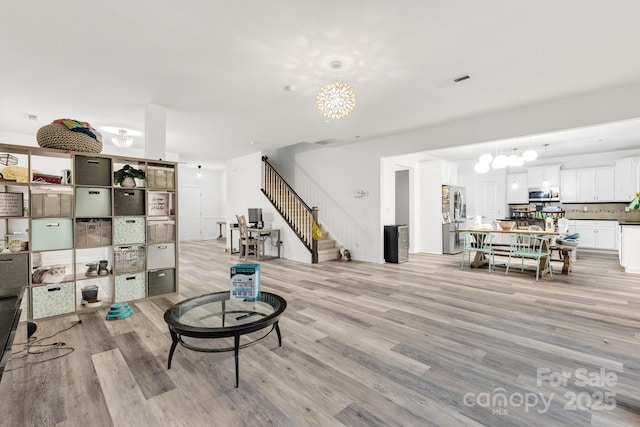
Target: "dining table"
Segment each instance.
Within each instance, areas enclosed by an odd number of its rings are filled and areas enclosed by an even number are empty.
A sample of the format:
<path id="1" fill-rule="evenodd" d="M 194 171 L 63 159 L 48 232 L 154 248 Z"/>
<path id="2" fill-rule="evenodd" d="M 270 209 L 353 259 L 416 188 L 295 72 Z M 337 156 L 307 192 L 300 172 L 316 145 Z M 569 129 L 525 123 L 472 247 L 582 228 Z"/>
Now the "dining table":
<path id="1" fill-rule="evenodd" d="M 513 228 L 514 229 L 490 228 L 462 228 L 458 230 L 461 233 L 469 233 L 473 235 L 474 240 L 478 246 L 483 246 L 487 235 L 492 234 L 530 235 L 544 237 L 548 237 L 545 242 L 546 247 L 543 246 L 543 250 L 551 251 L 550 239 L 561 234 L 555 231 L 536 230 Z M 568 274 L 571 269 L 571 252 L 573 248 L 567 247 L 557 248 L 560 252 L 563 260 L 562 274 Z M 482 266 L 489 262 L 484 252 L 476 251 L 471 266 L 475 268 Z M 550 272 L 546 265 L 544 259 L 539 259 L 541 276 Z"/>

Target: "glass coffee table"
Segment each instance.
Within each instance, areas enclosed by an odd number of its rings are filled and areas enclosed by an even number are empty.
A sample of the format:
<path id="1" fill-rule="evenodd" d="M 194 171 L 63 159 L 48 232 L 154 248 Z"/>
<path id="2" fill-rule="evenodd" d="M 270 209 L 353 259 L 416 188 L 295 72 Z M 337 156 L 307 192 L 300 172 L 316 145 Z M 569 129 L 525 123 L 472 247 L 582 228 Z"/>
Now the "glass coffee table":
<path id="1" fill-rule="evenodd" d="M 236 389 L 239 382 L 238 357 L 239 349 L 250 346 L 267 337 L 274 329 L 277 333 L 279 346 L 281 346 L 281 335 L 278 323 L 280 316 L 286 308 L 287 304 L 284 298 L 272 293 L 262 292 L 258 300 L 244 301 L 230 300 L 230 292 L 219 292 L 204 295 L 185 300 L 170 307 L 164 314 L 164 320 L 168 325 L 172 340 L 168 361 L 168 369 L 170 369 L 173 355 L 178 343 L 191 350 L 203 352 L 215 352 L 234 351 L 235 361 Z M 209 339 L 234 337 L 234 347 L 216 348 L 210 348 L 185 342 L 182 337 L 187 337 L 199 339 Z M 240 345 L 240 336 L 265 329 L 272 326 L 264 335 Z"/>

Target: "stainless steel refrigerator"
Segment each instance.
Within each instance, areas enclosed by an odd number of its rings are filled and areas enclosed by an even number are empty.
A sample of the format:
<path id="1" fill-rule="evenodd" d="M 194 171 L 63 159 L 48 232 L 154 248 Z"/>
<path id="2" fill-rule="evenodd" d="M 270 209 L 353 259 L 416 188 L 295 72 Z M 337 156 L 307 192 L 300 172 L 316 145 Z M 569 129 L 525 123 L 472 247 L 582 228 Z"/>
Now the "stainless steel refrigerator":
<path id="1" fill-rule="evenodd" d="M 463 226 L 466 215 L 466 208 L 465 189 L 462 187 L 442 185 L 442 211 L 443 233 L 443 254 L 456 254 L 462 252 L 463 248 L 463 243 L 462 238 L 458 230 Z"/>

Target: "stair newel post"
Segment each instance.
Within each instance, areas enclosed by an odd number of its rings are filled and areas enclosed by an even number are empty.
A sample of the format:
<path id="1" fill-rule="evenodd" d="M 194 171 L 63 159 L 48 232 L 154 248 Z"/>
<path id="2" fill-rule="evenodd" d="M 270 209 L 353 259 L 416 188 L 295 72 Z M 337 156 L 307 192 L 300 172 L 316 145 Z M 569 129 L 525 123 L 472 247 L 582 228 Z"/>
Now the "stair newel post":
<path id="1" fill-rule="evenodd" d="M 312 238 L 312 263 L 318 263 L 318 245 L 317 240 L 316 240 Z M 311 210 L 313 220 L 317 225 L 318 221 L 318 207 L 313 206 Z"/>
<path id="2" fill-rule="evenodd" d="M 269 192 L 267 186 L 267 177 L 268 169 L 267 165 L 265 161 L 266 160 L 266 156 L 262 156 L 261 169 L 261 188 L 268 196 Z"/>

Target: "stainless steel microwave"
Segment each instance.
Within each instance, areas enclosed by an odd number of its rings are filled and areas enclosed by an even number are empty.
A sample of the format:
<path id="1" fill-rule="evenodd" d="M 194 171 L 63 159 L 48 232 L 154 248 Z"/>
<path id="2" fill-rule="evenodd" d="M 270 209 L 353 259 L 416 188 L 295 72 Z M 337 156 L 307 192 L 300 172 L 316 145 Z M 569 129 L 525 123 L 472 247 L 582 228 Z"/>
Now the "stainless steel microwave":
<path id="1" fill-rule="evenodd" d="M 529 202 L 560 202 L 559 187 L 551 187 L 549 188 L 533 188 L 529 189 Z"/>

